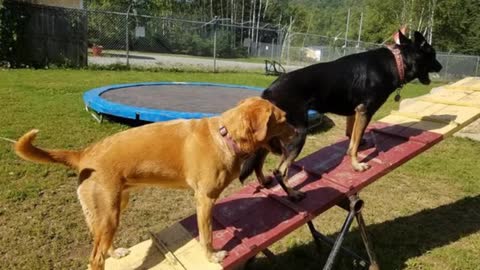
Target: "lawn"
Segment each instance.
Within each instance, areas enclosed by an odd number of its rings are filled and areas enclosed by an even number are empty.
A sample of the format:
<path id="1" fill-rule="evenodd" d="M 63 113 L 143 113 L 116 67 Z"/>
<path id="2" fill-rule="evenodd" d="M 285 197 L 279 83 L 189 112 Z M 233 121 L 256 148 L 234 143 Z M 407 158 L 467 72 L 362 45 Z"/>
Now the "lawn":
<path id="1" fill-rule="evenodd" d="M 480 269 L 480 168 L 478 161 L 480 143 L 464 139 L 449 138 L 370 186 L 361 194 L 366 203 L 364 214 L 381 269 Z M 0 269 L 85 269 L 91 247 L 90 239 L 76 195 L 77 178 L 74 172 L 60 165 L 39 165 L 23 161 L 14 155 L 9 142 L 0 141 Z M 275 78 L 256 74 L 233 73 L 219 74 L 208 73 L 70 70 L 0 70 L 0 136 L 14 138 L 33 128 L 40 129 L 37 145 L 53 148 L 79 148 L 106 136 L 130 127 L 110 122 L 98 124 L 85 112 L 82 97 L 83 91 L 103 85 L 132 82 L 159 81 L 204 81 L 265 87 Z M 159 230 L 193 213 L 192 191 L 148 189 L 133 196 L 128 209 L 122 218 L 121 225 L 115 241 L 116 246 L 128 247 L 148 238 L 148 231 Z M 278 255 L 274 263 L 260 256 L 247 269 L 319 269 L 325 260 L 327 248 L 319 255 L 305 226 L 273 245 L 272 250 Z M 324 127 L 309 136 L 302 156 L 334 142 L 343 135 L 344 119 L 334 115 L 328 115 L 336 124 Z M 345 216 L 344 211 L 334 208 L 315 220 L 316 226 L 331 237 L 337 233 Z M 428 92 L 432 87 L 411 83 L 402 90 L 402 97 L 416 96 Z M 364 254 L 360 237 L 355 228 L 347 238 L 347 243 Z M 387 114 L 399 105 L 391 98 L 376 115 L 376 119 Z M 352 269 L 352 260 L 342 256 L 338 265 L 340 269 Z M 230 193 L 241 186 L 236 181 L 224 194 Z M 266 163 L 270 169 L 276 160 L 272 158 Z"/>

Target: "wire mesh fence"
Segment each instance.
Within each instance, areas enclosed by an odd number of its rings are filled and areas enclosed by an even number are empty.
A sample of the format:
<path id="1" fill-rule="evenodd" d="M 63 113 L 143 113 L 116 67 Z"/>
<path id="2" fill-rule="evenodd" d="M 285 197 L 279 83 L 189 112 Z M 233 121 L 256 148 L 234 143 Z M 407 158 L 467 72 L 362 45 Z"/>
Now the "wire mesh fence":
<path id="1" fill-rule="evenodd" d="M 384 45 L 354 40 L 348 40 L 309 33 L 289 32 L 280 26 L 272 27 L 258 26 L 246 24 L 236 24 L 228 19 L 221 19 L 215 18 L 208 22 L 185 20 L 176 18 L 148 16 L 144 15 L 90 10 L 88 14 L 88 37 L 91 53 L 90 64 L 131 64 L 145 67 L 158 66 L 167 67 L 196 66 L 213 70 L 234 68 L 255 69 L 263 69 L 262 61 L 265 59 L 277 61 L 287 66 L 287 70 L 293 69 L 320 62 L 332 61 L 343 56 L 381 47 Z M 479 67 L 480 57 L 439 52 L 437 58 L 444 67 L 441 72 L 434 77 L 447 80 L 470 76 L 478 76 L 480 71 Z M 227 58 L 231 61 L 221 61 Z"/>
<path id="2" fill-rule="evenodd" d="M 101 10 L 93 10 L 63 9 L 55 8 L 55 12 L 49 12 L 48 21 L 55 22 L 59 34 L 63 31 L 60 26 L 76 29 L 75 35 L 82 36 L 77 30 L 82 29 L 85 39 L 78 41 L 71 39 L 68 44 L 77 43 L 84 48 L 88 46 L 88 65 L 109 65 L 113 64 L 180 69 L 186 67 L 217 71 L 246 69 L 251 70 L 264 70 L 264 60 L 274 60 L 285 66 L 287 71 L 320 62 L 332 61 L 346 55 L 382 47 L 383 45 L 354 40 L 348 40 L 311 33 L 290 32 L 287 27 L 279 25 L 255 25 L 250 22 L 233 22 L 231 18 L 213 18 L 209 21 L 197 21 L 168 17 L 159 17 L 140 14 L 133 12 L 116 12 Z M 480 75 L 480 57 L 438 52 L 437 57 L 444 68 L 436 77 L 447 80 Z M 49 25 L 40 20 L 29 22 L 27 20 L 36 16 L 23 16 L 22 23 L 36 25 L 41 29 L 47 29 Z M 31 43 L 43 35 L 52 42 L 59 39 L 51 33 L 44 34 L 38 31 L 31 34 Z M 42 50 L 30 49 L 24 55 L 35 53 L 39 58 Z M 52 43 L 35 41 L 36 44 L 49 44 L 48 48 L 60 48 Z M 44 49 L 49 52 L 43 59 L 53 59 L 52 50 Z M 16 48 L 17 53 L 23 47 L 13 44 L 10 48 Z M 17 14 L 3 10 L 2 16 Z M 32 9 L 44 9 L 46 8 L 32 5 Z M 62 18 L 55 19 L 56 14 Z"/>

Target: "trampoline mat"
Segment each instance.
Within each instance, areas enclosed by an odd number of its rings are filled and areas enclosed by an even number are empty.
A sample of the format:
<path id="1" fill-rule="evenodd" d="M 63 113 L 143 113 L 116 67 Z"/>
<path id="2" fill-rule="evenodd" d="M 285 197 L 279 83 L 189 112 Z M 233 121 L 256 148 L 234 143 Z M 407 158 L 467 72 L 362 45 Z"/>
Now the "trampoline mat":
<path id="1" fill-rule="evenodd" d="M 235 106 L 242 99 L 253 96 L 259 96 L 261 92 L 253 90 L 238 88 L 214 86 L 182 85 L 154 85 L 150 86 L 127 87 L 109 90 L 101 94 L 101 98 L 114 102 L 132 106 L 165 110 L 190 112 L 213 113 L 220 113 Z"/>

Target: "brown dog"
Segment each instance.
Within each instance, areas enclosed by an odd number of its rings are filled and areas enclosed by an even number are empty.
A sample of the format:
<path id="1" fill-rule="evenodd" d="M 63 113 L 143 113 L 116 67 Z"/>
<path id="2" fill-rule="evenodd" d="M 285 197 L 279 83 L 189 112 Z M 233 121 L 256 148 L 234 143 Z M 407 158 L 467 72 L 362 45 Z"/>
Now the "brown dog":
<path id="1" fill-rule="evenodd" d="M 95 270 L 104 268 L 104 262 L 107 254 L 113 257 L 121 257 L 129 254 L 127 249 L 114 250 L 112 246 L 113 238 L 119 224 L 120 213 L 127 207 L 130 189 L 148 186 L 156 186 L 168 188 L 191 188 L 195 191 L 200 242 L 205 249 L 207 258 L 214 262 L 221 262 L 227 254 L 226 250 L 215 252 L 212 246 L 212 207 L 225 187 L 238 177 L 241 164 L 246 157 L 262 147 L 266 148 L 271 140 L 286 145 L 294 134 L 294 130 L 286 121 L 285 113 L 268 101 L 260 98 L 250 98 L 241 102 L 234 108 L 224 112 L 221 116 L 196 120 L 177 120 L 168 122 L 151 124 L 127 130 L 108 137 L 82 150 L 77 151 L 63 150 L 44 150 L 31 145 L 38 131 L 32 130 L 21 137 L 15 145 L 15 151 L 21 157 L 29 161 L 47 163 L 61 163 L 77 170 L 79 174 L 78 196 L 89 228 L 93 236 L 93 248 L 90 259 L 91 268 Z"/>

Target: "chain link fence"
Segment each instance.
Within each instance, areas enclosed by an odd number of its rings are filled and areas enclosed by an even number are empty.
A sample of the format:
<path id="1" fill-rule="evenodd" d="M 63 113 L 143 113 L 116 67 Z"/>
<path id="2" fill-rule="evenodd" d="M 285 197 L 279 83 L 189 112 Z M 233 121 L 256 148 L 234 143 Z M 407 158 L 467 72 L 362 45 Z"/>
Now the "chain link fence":
<path id="1" fill-rule="evenodd" d="M 146 67 L 161 66 L 207 65 L 217 71 L 217 58 L 228 59 L 233 61 L 223 61 L 220 65 L 232 64 L 234 60 L 254 58 L 259 59 L 250 59 L 254 63 L 239 65 L 247 69 L 254 67 L 260 68 L 263 66 L 257 62 L 265 57 L 279 59 L 281 55 L 281 32 L 277 29 L 234 24 L 228 19 L 215 18 L 207 22 L 195 21 L 164 17 L 156 17 L 136 14 L 89 10 L 88 15 L 88 34 L 90 58 L 88 63 L 99 65 L 114 64 L 137 65 Z"/>
<path id="2" fill-rule="evenodd" d="M 77 52 L 88 49 L 88 65 L 104 66 L 109 65 L 136 66 L 145 68 L 156 67 L 171 69 L 180 69 L 185 68 L 215 71 L 236 70 L 250 70 L 263 71 L 266 66 L 265 60 L 274 60 L 285 66 L 287 71 L 320 62 L 332 61 L 346 55 L 357 53 L 384 46 L 378 44 L 308 33 L 292 32 L 280 25 L 255 25 L 250 22 L 235 23 L 229 18 L 214 18 L 210 21 L 195 21 L 169 17 L 158 17 L 139 14 L 135 12 L 115 12 L 99 10 L 55 9 L 32 5 L 28 9 L 39 9 L 40 13 L 32 11 L 19 17 L 22 24 L 34 26 L 39 29 L 50 29 L 49 25 L 55 25 L 55 31 L 46 33 L 34 30 L 29 32 L 30 39 L 20 44 L 11 44 L 7 46 L 9 50 L 8 56 L 35 54 L 36 59 L 41 59 L 41 65 L 49 65 L 48 60 L 56 58 L 53 51 L 59 51 L 66 63 L 69 64 L 69 54 L 82 61 Z M 480 57 L 438 52 L 437 57 L 444 69 L 433 77 L 444 80 L 452 80 L 467 76 L 480 76 Z M 11 17 L 18 13 L 19 9 L 15 8 L 17 12 L 5 9 L 0 12 L 6 22 L 11 21 Z M 1 34 L 13 32 L 16 36 L 26 31 L 8 31 L 8 23 L 3 23 Z M 86 37 L 83 39 L 63 38 L 63 33 L 68 33 L 76 37 Z M 67 51 L 61 49 L 60 38 L 63 43 L 68 42 L 69 46 Z M 21 44 L 37 44 L 35 48 L 29 49 Z M 26 16 L 29 14 L 41 14 L 38 16 Z M 40 51 L 39 43 L 45 45 Z M 4 58 L 0 61 L 12 61 Z"/>
<path id="3" fill-rule="evenodd" d="M 88 39 L 90 47 L 89 63 L 99 65 L 119 64 L 146 67 L 165 67 L 170 68 L 195 67 L 217 71 L 235 69 L 260 70 L 264 68 L 263 60 L 274 60 L 281 63 L 291 70 L 315 63 L 331 61 L 343 56 L 381 47 L 384 45 L 378 44 L 308 33 L 290 32 L 279 26 L 256 26 L 248 24 L 236 24 L 227 19 L 215 18 L 208 22 L 186 20 L 175 18 L 147 16 L 136 14 L 89 10 L 88 15 Z M 440 73 L 433 76 L 438 79 L 449 80 L 480 75 L 480 57 L 439 52 L 436 56 L 444 67 Z"/>

